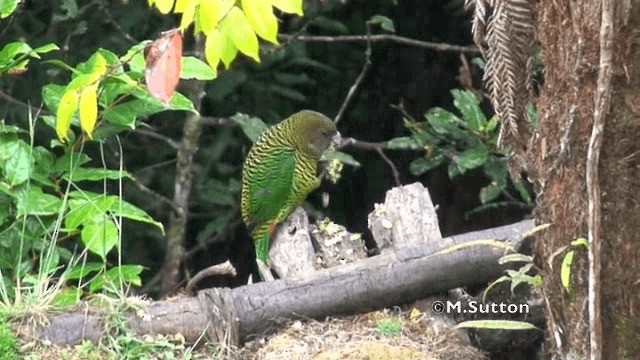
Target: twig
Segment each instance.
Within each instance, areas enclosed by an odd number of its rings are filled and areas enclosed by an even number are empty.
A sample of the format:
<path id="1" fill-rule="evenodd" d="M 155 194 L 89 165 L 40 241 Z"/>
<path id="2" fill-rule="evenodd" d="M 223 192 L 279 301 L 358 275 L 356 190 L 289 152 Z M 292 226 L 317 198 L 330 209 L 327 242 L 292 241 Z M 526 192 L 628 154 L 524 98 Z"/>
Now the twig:
<path id="1" fill-rule="evenodd" d="M 394 179 L 396 186 L 401 186 L 401 182 L 399 177 L 399 173 L 397 169 L 393 163 L 386 155 L 381 148 L 376 148 L 376 151 L 384 161 L 388 164 L 391 169 Z"/>
<path id="2" fill-rule="evenodd" d="M 367 150 L 386 149 L 388 143 L 384 142 L 371 142 L 359 140 L 349 137 L 343 139 L 340 145 L 335 148 L 340 149 L 346 147 L 352 147 Z"/>
<path id="3" fill-rule="evenodd" d="M 417 40 L 400 36 L 387 34 L 382 34 L 378 35 L 373 35 L 369 37 L 371 42 L 382 42 L 386 41 L 423 48 L 439 51 L 461 52 L 479 54 L 480 50 L 474 46 L 464 46 L 442 43 L 436 43 Z M 298 36 L 282 34 L 277 37 L 284 41 L 294 38 L 299 41 L 306 42 L 325 42 L 329 43 L 346 42 L 361 42 L 368 41 L 366 35 L 327 36 L 310 36 L 302 35 Z"/>
<path id="4" fill-rule="evenodd" d="M 31 105 L 21 101 L 4 92 L 5 91 L 0 91 L 0 98 L 4 99 L 7 103 L 11 103 L 12 104 L 17 105 L 26 109 L 33 113 L 39 113 L 39 115 L 52 115 L 52 113 L 40 108 Z"/>
<path id="5" fill-rule="evenodd" d="M 179 213 L 181 209 L 174 204 L 174 202 L 160 194 L 147 187 L 139 181 L 133 176 L 131 179 L 135 187 L 143 192 L 153 197 L 159 201 L 169 206 L 174 212 Z"/>
<path id="6" fill-rule="evenodd" d="M 214 236 L 210 237 L 199 242 L 192 248 L 185 252 L 183 260 L 186 261 L 190 259 L 197 253 L 205 249 L 210 245 L 224 240 L 226 236 L 225 232 Z M 232 229 L 240 225 L 240 221 L 236 220 L 229 225 L 227 229 Z"/>
<path id="7" fill-rule="evenodd" d="M 201 280 L 207 277 L 213 276 L 226 275 L 230 275 L 234 277 L 237 275 L 236 270 L 228 260 L 221 264 L 214 265 L 204 269 L 198 272 L 187 284 L 185 291 L 187 296 L 191 296 L 195 295 L 194 290 L 195 285 Z"/>
<path id="8" fill-rule="evenodd" d="M 200 121 L 203 125 L 212 126 L 237 126 L 238 124 L 232 120 L 228 118 L 210 117 L 201 117 Z"/>
<path id="9" fill-rule="evenodd" d="M 588 251 L 589 271 L 588 291 L 589 307 L 589 319 L 590 359 L 596 360 L 601 358 L 602 346 L 601 293 L 601 260 L 600 256 L 601 240 L 601 210 L 598 168 L 600 152 L 603 141 L 603 133 L 606 121 L 606 117 L 609 111 L 611 98 L 612 67 L 614 32 L 613 14 L 615 4 L 613 0 L 602 0 L 601 4 L 600 51 L 599 70 L 595 97 L 594 120 L 588 148 L 586 168 L 586 177 L 588 200 L 588 231 L 589 247 Z"/>
<path id="10" fill-rule="evenodd" d="M 142 129 L 136 129 L 132 131 L 132 132 L 149 137 L 155 139 L 160 140 L 164 142 L 168 145 L 175 150 L 179 150 L 179 145 L 177 142 L 170 138 L 160 134 L 153 131 L 146 130 Z"/>

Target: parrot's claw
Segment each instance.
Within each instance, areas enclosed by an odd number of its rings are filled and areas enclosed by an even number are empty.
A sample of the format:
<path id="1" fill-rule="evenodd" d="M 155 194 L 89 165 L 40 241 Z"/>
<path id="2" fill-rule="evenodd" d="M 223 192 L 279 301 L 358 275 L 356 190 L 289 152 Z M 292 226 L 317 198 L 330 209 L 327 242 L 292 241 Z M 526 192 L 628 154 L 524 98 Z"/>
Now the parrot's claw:
<path id="1" fill-rule="evenodd" d="M 274 281 L 275 279 L 272 274 L 270 269 L 265 263 L 258 259 L 256 259 L 257 266 L 262 279 L 267 282 Z"/>

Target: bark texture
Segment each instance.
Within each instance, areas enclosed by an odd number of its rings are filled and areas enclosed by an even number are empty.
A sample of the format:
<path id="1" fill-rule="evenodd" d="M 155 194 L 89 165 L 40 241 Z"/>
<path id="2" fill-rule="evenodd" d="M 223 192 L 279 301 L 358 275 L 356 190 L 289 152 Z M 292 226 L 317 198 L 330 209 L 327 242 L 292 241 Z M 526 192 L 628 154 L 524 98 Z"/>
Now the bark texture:
<path id="1" fill-rule="evenodd" d="M 544 288 L 548 303 L 547 349 L 558 358 L 598 358 L 599 349 L 593 346 L 594 340 L 602 344 L 602 359 L 640 358 L 640 320 L 636 317 L 640 310 L 640 254 L 638 248 L 640 241 L 640 222 L 635 220 L 640 209 L 639 179 L 640 175 L 640 75 L 639 57 L 640 3 L 628 1 L 578 1 L 539 2 L 537 11 L 539 40 L 544 58 L 544 82 L 538 104 L 538 123 L 529 154 L 530 176 L 534 183 L 537 195 L 536 217 L 539 222 L 553 224 L 536 242 L 537 260 L 545 275 Z M 571 291 L 567 292 L 560 283 L 560 263 L 572 240 L 587 236 L 601 239 L 599 251 L 592 255 L 600 257 L 602 267 L 599 274 L 595 274 L 602 284 L 598 294 L 601 304 L 595 311 L 601 315 L 589 321 L 589 258 L 587 249 L 577 247 L 571 271 Z M 611 106 L 604 110 L 604 138 L 594 184 L 587 184 L 587 154 L 594 123 L 602 109 L 603 97 L 610 96 Z M 611 87 L 603 86 L 602 75 L 608 69 L 602 63 L 609 40 L 612 46 L 611 69 Z M 589 204 L 588 195 L 596 186 L 600 187 L 600 206 Z M 596 222 L 600 222 L 600 230 L 591 235 L 594 220 L 589 220 L 589 212 L 602 211 Z M 590 335 L 599 336 L 593 327 L 594 320 L 602 322 L 602 339 L 590 339 Z M 612 24 L 607 24 L 605 12 L 611 7 Z M 601 32 L 611 30 L 612 38 L 603 37 Z"/>

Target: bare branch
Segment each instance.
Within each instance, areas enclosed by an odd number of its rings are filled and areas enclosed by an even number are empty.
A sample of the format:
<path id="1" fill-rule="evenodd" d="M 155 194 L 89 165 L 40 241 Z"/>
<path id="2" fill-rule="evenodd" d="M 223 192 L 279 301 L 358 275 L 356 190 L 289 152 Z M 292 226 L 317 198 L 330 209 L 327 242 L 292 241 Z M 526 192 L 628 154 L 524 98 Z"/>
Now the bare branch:
<path id="1" fill-rule="evenodd" d="M 479 54 L 480 52 L 478 48 L 474 46 L 464 46 L 442 43 L 427 42 L 395 35 L 382 34 L 370 36 L 370 42 L 390 42 L 438 51 L 463 52 L 468 53 Z M 296 40 L 304 42 L 324 42 L 328 43 L 349 42 L 363 42 L 367 41 L 367 35 L 327 36 L 312 36 L 302 35 L 298 36 L 292 35 L 282 34 L 277 36 L 278 38 L 285 41 Z"/>
<path id="2" fill-rule="evenodd" d="M 391 169 L 392 173 L 396 186 L 401 186 L 401 182 L 399 177 L 399 173 L 396 167 L 392 161 L 388 158 L 381 148 L 377 148 L 376 151 L 384 161 L 388 164 Z"/>
<path id="3" fill-rule="evenodd" d="M 157 200 L 169 206 L 175 212 L 177 213 L 181 210 L 174 203 L 174 202 L 149 188 L 136 179 L 137 178 L 132 177 L 131 179 L 135 187 L 143 192 L 151 196 Z"/>
<path id="4" fill-rule="evenodd" d="M 155 139 L 160 140 L 164 142 L 168 145 L 175 150 L 179 150 L 179 145 L 177 142 L 170 138 L 153 131 L 141 129 L 136 129 L 131 132 L 138 134 L 146 136 Z"/>
<path id="5" fill-rule="evenodd" d="M 212 126 L 237 126 L 237 123 L 232 120 L 228 118 L 210 117 L 201 117 L 199 121 L 203 124 L 201 125 Z"/>
<path id="6" fill-rule="evenodd" d="M 206 277 L 224 275 L 230 275 L 234 277 L 237 275 L 236 270 L 232 264 L 228 260 L 221 264 L 214 265 L 204 269 L 198 272 L 188 283 L 186 287 L 185 291 L 188 296 L 195 296 L 194 288 L 197 283 Z"/>

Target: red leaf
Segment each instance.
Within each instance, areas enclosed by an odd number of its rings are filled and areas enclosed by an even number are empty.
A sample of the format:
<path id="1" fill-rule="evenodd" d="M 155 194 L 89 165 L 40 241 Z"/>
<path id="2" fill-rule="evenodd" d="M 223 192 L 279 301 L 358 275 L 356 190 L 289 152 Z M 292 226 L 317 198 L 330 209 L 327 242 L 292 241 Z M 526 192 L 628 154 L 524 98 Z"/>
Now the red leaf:
<path id="1" fill-rule="evenodd" d="M 166 104 L 169 103 L 178 84 L 181 68 L 182 46 L 182 35 L 180 29 L 173 29 L 162 33 L 162 37 L 160 37 L 145 49 L 146 70 L 145 77 L 148 90 L 154 97 Z"/>

